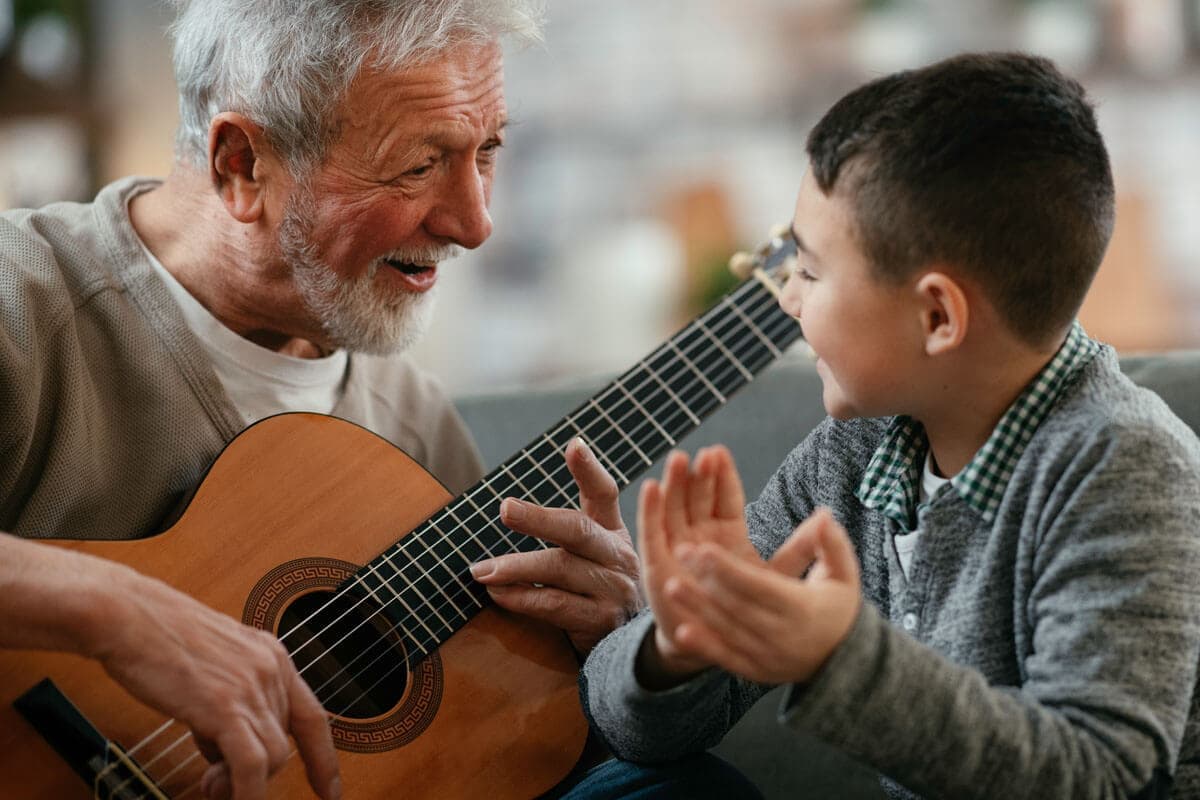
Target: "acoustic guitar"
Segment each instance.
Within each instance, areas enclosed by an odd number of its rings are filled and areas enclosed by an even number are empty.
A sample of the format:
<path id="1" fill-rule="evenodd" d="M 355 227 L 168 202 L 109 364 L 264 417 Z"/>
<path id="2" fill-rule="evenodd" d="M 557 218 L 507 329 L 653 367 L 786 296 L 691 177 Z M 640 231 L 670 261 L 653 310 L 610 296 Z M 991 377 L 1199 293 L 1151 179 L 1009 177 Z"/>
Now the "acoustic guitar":
<path id="1" fill-rule="evenodd" d="M 334 418 L 310 414 L 283 414 L 252 425 L 223 450 L 175 526 L 150 538 L 115 542 L 60 541 L 55 544 L 127 564 L 280 639 L 328 712 L 347 798 L 532 798 L 550 789 L 570 771 L 582 752 L 587 730 L 577 691 L 578 658 L 560 630 L 498 609 L 469 574 L 469 565 L 485 557 L 549 546 L 505 528 L 499 521 L 499 500 L 514 495 L 540 504 L 578 507 L 578 494 L 561 454 L 572 437 L 582 436 L 623 488 L 800 336 L 799 326 L 775 302 L 777 274 L 795 248 L 780 235 L 743 265 L 755 275 L 456 499 L 402 451 L 364 429 Z M 0 798 L 137 800 L 199 798 L 198 779 L 207 765 L 185 727 L 136 702 L 91 660 L 63 654 L 11 651 L 0 653 Z M 311 797 L 299 759 L 292 758 L 270 784 L 272 798 Z"/>

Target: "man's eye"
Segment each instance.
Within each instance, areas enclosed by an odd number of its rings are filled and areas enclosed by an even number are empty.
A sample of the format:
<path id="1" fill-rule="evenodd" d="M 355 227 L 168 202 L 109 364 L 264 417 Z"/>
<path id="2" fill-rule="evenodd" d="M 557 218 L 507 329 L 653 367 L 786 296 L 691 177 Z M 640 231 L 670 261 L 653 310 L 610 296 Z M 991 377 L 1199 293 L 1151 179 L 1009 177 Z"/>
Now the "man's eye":
<path id="1" fill-rule="evenodd" d="M 415 177 L 419 178 L 424 176 L 433 170 L 433 164 L 425 164 L 423 165 L 407 171 L 405 174 L 406 177 Z"/>

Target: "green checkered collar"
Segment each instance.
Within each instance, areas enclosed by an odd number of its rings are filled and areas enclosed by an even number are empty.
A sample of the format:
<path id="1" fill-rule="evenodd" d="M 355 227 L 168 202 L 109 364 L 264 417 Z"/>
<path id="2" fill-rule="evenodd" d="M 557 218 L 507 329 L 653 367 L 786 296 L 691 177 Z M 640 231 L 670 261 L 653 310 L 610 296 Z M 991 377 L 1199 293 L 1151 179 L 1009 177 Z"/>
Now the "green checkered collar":
<path id="1" fill-rule="evenodd" d="M 992 521 L 1016 464 L 1027 444 L 1056 401 L 1078 373 L 1101 349 L 1101 345 L 1088 337 L 1077 321 L 1057 352 L 1006 411 L 989 438 L 966 466 L 949 483 L 988 523 Z M 892 419 L 881 443 L 873 455 L 856 494 L 866 507 L 880 511 L 909 530 L 916 523 L 917 488 L 928 447 L 928 441 L 922 424 L 905 415 Z"/>

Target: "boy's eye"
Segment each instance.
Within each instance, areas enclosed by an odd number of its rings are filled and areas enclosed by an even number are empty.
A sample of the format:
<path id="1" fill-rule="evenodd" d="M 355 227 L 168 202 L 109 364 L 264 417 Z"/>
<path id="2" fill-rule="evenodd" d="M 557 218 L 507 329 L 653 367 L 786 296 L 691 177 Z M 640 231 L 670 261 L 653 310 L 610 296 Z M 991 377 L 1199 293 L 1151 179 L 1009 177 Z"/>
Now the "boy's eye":
<path id="1" fill-rule="evenodd" d="M 803 281 L 816 281 L 816 276 L 811 273 L 804 267 L 797 267 L 796 273 Z"/>

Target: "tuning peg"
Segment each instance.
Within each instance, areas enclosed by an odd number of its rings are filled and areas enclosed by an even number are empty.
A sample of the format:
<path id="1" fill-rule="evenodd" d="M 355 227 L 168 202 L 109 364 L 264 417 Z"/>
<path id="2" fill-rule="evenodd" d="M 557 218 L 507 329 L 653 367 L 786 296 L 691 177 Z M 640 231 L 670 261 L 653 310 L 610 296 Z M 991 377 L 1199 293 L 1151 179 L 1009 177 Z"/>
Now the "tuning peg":
<path id="1" fill-rule="evenodd" d="M 742 281 L 749 278 L 757 264 L 756 259 L 751 254 L 740 251 L 734 253 L 729 260 L 728 267 L 731 272 Z"/>

